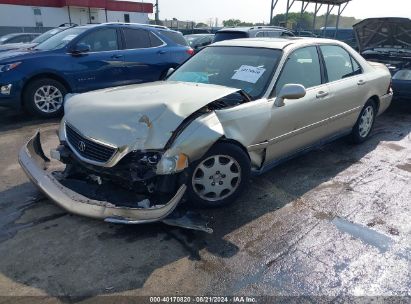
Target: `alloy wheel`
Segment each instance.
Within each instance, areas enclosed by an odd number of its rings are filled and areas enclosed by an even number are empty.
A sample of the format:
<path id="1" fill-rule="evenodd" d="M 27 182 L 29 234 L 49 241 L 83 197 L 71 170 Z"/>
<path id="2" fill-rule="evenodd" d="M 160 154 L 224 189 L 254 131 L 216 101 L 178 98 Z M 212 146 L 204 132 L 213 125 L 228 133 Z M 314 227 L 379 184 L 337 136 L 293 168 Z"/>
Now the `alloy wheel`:
<path id="1" fill-rule="evenodd" d="M 364 138 L 368 136 L 372 128 L 374 120 L 374 108 L 370 105 L 364 109 L 364 110 L 360 119 L 359 130 L 359 135 Z"/>
<path id="2" fill-rule="evenodd" d="M 233 157 L 226 155 L 214 155 L 207 158 L 197 165 L 192 176 L 192 186 L 195 193 L 204 200 L 209 201 L 217 201 L 222 200 L 233 194 L 237 189 L 241 182 L 241 168 L 238 162 Z"/>
<path id="3" fill-rule="evenodd" d="M 58 111 L 62 107 L 63 103 L 63 95 L 61 91 L 57 87 L 50 85 L 40 86 L 35 92 L 34 95 L 34 102 L 37 108 L 41 111 L 45 113 L 52 113 Z"/>

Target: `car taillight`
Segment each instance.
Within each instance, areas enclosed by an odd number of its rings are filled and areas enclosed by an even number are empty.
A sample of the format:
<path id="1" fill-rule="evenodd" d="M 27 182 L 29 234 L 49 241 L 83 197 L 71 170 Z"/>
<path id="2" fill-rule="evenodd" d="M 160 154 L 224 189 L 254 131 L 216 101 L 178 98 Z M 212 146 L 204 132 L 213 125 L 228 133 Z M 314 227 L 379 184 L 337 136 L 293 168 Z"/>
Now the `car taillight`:
<path id="1" fill-rule="evenodd" d="M 190 48 L 185 51 L 191 56 L 194 55 L 195 52 L 194 49 Z"/>

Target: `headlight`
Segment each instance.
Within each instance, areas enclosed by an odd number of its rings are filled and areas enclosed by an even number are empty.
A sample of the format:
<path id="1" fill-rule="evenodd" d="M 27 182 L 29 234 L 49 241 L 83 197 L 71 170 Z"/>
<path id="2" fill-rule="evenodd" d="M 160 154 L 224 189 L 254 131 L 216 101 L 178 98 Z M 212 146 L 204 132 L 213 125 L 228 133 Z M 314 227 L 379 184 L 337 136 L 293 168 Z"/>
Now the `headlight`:
<path id="1" fill-rule="evenodd" d="M 188 167 L 188 157 L 184 154 L 181 153 L 175 156 L 167 156 L 165 153 L 157 165 L 157 169 L 156 173 L 160 175 L 164 175 L 181 172 L 182 171 L 186 168 Z"/>
<path id="2" fill-rule="evenodd" d="M 16 62 L 14 63 L 2 65 L 0 65 L 0 72 L 4 72 L 9 71 L 15 68 L 21 64 L 21 62 Z"/>
<path id="3" fill-rule="evenodd" d="M 397 72 L 396 72 L 394 76 L 393 77 L 394 80 L 407 80 L 411 81 L 411 70 L 401 70 Z"/>

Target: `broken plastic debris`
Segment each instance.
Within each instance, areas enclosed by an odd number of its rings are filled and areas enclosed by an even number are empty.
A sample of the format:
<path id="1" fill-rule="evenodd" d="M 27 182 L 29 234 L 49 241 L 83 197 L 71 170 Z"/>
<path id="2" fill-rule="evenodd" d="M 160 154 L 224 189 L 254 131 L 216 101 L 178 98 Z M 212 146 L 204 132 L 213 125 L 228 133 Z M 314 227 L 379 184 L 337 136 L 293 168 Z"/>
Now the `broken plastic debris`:
<path id="1" fill-rule="evenodd" d="M 213 229 L 208 227 L 208 221 L 202 216 L 200 214 L 189 211 L 185 212 L 186 213 L 176 210 L 168 217 L 162 220 L 163 223 L 172 226 L 184 228 L 194 230 L 202 231 L 211 234 L 213 233 Z"/>
<path id="2" fill-rule="evenodd" d="M 138 202 L 137 206 L 140 208 L 142 208 L 146 209 L 150 208 L 150 203 L 149 199 L 145 199 L 143 200 L 139 202 Z"/>

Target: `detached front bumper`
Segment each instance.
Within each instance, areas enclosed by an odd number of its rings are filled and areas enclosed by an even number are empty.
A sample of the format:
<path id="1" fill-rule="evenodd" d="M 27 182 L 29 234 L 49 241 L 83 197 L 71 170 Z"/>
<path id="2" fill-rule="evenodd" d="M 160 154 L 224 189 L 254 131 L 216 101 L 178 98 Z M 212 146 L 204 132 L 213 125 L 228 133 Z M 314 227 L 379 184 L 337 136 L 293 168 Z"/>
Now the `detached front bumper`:
<path id="1" fill-rule="evenodd" d="M 172 213 L 182 198 L 186 190 L 186 185 L 183 184 L 178 190 L 174 196 L 168 203 L 148 208 L 133 208 L 117 206 L 109 202 L 90 199 L 62 185 L 56 177 L 51 172 L 46 171 L 50 161 L 45 155 L 42 149 L 40 139 L 40 132 L 38 131 L 21 149 L 19 153 L 19 163 L 32 182 L 54 202 L 69 212 L 75 214 L 104 220 L 108 222 L 127 224 L 140 224 L 161 221 Z"/>

